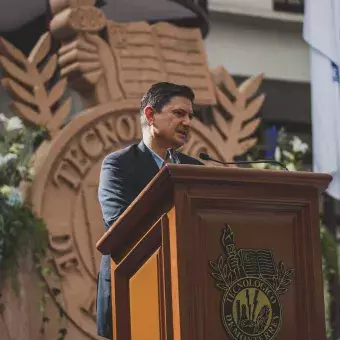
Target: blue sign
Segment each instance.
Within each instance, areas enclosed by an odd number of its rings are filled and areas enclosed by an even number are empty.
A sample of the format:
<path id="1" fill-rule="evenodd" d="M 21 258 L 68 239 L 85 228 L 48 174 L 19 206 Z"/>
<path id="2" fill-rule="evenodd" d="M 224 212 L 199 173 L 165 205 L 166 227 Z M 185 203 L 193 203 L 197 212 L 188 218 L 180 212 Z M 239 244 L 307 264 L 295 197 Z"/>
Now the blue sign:
<path id="1" fill-rule="evenodd" d="M 265 158 L 268 159 L 274 159 L 275 157 L 275 152 L 277 144 L 278 132 L 277 128 L 274 124 L 274 126 L 265 129 Z"/>

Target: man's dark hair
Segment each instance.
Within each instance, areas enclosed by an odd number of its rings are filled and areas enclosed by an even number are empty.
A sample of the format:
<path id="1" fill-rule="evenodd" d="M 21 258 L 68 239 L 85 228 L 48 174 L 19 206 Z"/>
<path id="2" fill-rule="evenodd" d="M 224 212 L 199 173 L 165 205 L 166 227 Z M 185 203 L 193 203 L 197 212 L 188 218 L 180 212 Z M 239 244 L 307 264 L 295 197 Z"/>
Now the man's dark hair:
<path id="1" fill-rule="evenodd" d="M 195 96 L 193 91 L 190 87 L 183 85 L 179 85 L 171 83 L 165 82 L 160 82 L 153 85 L 146 93 L 143 97 L 141 101 L 140 110 L 142 117 L 145 106 L 152 106 L 156 111 L 160 112 L 164 106 L 170 102 L 173 97 L 184 97 L 188 99 L 193 103 Z"/>

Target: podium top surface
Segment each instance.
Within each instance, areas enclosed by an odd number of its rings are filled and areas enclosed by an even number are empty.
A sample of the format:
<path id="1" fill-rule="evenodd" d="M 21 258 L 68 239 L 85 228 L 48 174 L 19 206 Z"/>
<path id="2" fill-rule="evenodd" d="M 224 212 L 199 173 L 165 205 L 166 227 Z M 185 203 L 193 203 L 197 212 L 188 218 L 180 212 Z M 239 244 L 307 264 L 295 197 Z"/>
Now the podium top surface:
<path id="1" fill-rule="evenodd" d="M 96 247 L 102 254 L 110 254 L 113 248 L 127 238 L 129 233 L 134 233 L 136 223 L 150 213 L 150 208 L 156 205 L 163 200 L 173 201 L 172 193 L 173 189 L 176 184 L 201 185 L 207 185 L 211 184 L 226 185 L 229 183 L 248 184 L 281 185 L 300 188 L 305 187 L 310 187 L 315 189 L 320 193 L 326 190 L 332 179 L 332 175 L 307 172 L 292 172 L 280 170 L 270 170 L 235 168 L 220 166 L 215 167 L 211 166 L 181 165 L 167 164 L 164 168 L 160 170 L 152 180 L 129 206 L 97 243 Z"/>
<path id="2" fill-rule="evenodd" d="M 219 166 L 178 165 L 168 164 L 153 178 L 164 177 L 164 176 L 170 178 L 175 182 L 189 182 L 198 181 L 199 183 L 208 182 L 228 182 L 233 181 L 240 182 L 276 184 L 287 184 L 317 187 L 320 191 L 326 190 L 333 177 L 330 174 L 296 171 L 272 170 L 255 169 Z"/>

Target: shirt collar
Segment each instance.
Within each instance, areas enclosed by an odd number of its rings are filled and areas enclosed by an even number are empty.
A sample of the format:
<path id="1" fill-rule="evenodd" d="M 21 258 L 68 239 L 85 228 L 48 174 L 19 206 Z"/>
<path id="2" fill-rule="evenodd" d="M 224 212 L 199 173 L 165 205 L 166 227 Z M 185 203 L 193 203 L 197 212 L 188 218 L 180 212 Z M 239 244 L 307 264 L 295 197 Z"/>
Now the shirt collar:
<path id="1" fill-rule="evenodd" d="M 159 169 L 161 169 L 165 162 L 159 155 L 145 144 L 145 145 L 149 150 L 155 161 Z M 175 151 L 171 152 L 171 148 L 167 150 L 166 159 L 171 159 L 171 163 L 180 164 L 180 161 L 176 152 Z"/>
<path id="2" fill-rule="evenodd" d="M 145 145 L 148 149 L 153 157 L 159 169 L 161 169 L 165 161 L 155 152 L 145 144 Z"/>

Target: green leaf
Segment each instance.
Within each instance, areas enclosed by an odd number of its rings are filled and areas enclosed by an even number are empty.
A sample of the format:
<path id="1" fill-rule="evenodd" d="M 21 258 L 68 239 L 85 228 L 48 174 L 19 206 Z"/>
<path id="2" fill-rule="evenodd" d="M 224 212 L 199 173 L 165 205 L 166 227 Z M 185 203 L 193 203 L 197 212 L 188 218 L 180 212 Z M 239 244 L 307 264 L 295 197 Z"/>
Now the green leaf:
<path id="1" fill-rule="evenodd" d="M 321 228 L 320 232 L 321 236 L 321 244 L 323 257 L 325 258 L 326 264 L 327 269 L 329 274 L 331 274 L 331 271 L 337 271 L 338 263 L 337 249 L 337 245 L 335 240 L 333 236 L 323 224 L 321 224 Z"/>
<path id="2" fill-rule="evenodd" d="M 47 248 L 47 231 L 43 222 L 35 217 L 35 215 L 26 207 L 19 204 L 9 204 L 5 197 L 0 194 L 0 269 L 4 277 L 11 280 L 13 289 L 18 295 L 19 291 L 19 282 L 17 276 L 20 258 L 29 254 L 35 256 L 37 252 L 39 255 L 44 253 Z M 6 280 L 0 280 L 3 282 Z"/>

